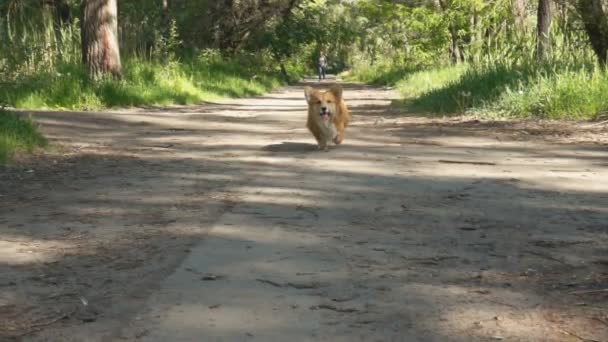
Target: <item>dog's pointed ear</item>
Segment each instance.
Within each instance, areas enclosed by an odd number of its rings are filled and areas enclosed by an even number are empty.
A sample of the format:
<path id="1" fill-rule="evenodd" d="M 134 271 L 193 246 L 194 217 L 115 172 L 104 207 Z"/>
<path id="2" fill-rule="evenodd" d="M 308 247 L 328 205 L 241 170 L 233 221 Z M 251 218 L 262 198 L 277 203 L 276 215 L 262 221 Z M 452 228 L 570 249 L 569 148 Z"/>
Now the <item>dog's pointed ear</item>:
<path id="1" fill-rule="evenodd" d="M 313 94 L 315 90 L 311 87 L 310 86 L 306 86 L 304 87 L 305 97 L 307 102 L 310 102 L 312 95 Z"/>
<path id="2" fill-rule="evenodd" d="M 343 99 L 342 98 L 343 89 L 342 88 L 340 85 L 336 84 L 337 85 L 333 85 L 330 89 L 330 92 L 339 100 Z"/>

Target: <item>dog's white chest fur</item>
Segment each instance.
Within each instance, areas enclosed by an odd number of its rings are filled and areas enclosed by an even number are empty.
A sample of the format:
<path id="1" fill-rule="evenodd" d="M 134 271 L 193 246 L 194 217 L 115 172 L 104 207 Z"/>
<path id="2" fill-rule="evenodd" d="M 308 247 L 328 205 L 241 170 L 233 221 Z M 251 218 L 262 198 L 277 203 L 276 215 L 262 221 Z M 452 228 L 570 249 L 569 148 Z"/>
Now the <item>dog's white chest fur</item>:
<path id="1" fill-rule="evenodd" d="M 336 136 L 337 134 L 337 130 L 335 124 L 334 124 L 332 119 L 330 117 L 330 119 L 326 121 L 322 119 L 318 121 L 318 124 L 322 131 L 324 136 L 327 143 L 331 142 Z"/>

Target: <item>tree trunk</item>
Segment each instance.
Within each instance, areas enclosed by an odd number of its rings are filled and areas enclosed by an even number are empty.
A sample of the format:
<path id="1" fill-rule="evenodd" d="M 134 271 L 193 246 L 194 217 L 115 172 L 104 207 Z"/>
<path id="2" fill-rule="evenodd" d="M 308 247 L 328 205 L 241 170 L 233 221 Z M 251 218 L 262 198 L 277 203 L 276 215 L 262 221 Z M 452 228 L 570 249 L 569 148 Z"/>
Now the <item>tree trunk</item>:
<path id="1" fill-rule="evenodd" d="M 537 42 L 536 55 L 539 62 L 545 61 L 549 53 L 550 47 L 550 37 L 551 15 L 551 0 L 539 0 L 537 15 Z"/>
<path id="2" fill-rule="evenodd" d="M 161 21 L 162 29 L 164 32 L 165 36 L 167 36 L 169 31 L 169 23 L 170 25 L 169 18 L 169 1 L 167 0 L 161 0 Z"/>
<path id="3" fill-rule="evenodd" d="M 81 38 L 81 46 L 83 63 L 87 66 L 91 79 L 98 80 L 103 76 L 109 74 L 116 78 L 121 78 L 121 66 L 117 30 L 117 0 L 83 0 L 82 5 Z"/>
<path id="4" fill-rule="evenodd" d="M 215 44 L 217 48 L 223 51 L 230 49 L 231 39 L 233 28 L 236 24 L 235 25 L 234 4 L 234 0 L 223 0 L 221 1 L 217 1 L 216 8 L 216 18 L 214 18 L 216 25 L 216 33 L 215 31 L 216 40 Z"/>
<path id="5" fill-rule="evenodd" d="M 512 11 L 515 21 L 516 31 L 520 34 L 525 35 L 526 29 L 526 20 L 527 16 L 526 9 L 526 0 L 512 0 L 511 4 L 512 6 Z"/>
<path id="6" fill-rule="evenodd" d="M 71 19 L 71 12 L 70 7 L 66 1 L 67 0 L 50 0 L 44 4 L 48 4 L 52 8 L 54 17 L 54 25 L 57 27 L 61 27 L 68 24 Z"/>
<path id="7" fill-rule="evenodd" d="M 449 52 L 452 63 L 457 64 L 461 58 L 461 54 L 459 46 L 458 37 L 458 29 L 454 23 L 449 23 L 449 30 L 451 38 L 449 49 Z M 436 0 L 435 5 L 444 13 L 448 11 L 450 7 L 451 0 Z"/>
<path id="8" fill-rule="evenodd" d="M 301 1 L 299 0 L 289 0 L 289 1 L 285 7 L 284 8 L 281 15 L 281 20 L 282 22 L 286 22 L 288 20 L 292 13 L 293 8 Z"/>
<path id="9" fill-rule="evenodd" d="M 577 8 L 583 20 L 584 26 L 594 51 L 602 68 L 606 67 L 608 48 L 608 20 L 602 6 L 601 0 L 579 0 L 577 3 Z"/>
<path id="10" fill-rule="evenodd" d="M 458 39 L 458 34 L 456 29 L 455 26 L 451 26 L 450 29 L 451 38 L 451 42 L 449 50 L 451 58 L 453 64 L 457 64 L 459 63 L 461 58 L 461 54 Z"/>
<path id="11" fill-rule="evenodd" d="M 280 67 L 280 70 L 283 77 L 287 80 L 289 77 L 287 70 L 284 63 L 282 62 L 279 63 Z"/>

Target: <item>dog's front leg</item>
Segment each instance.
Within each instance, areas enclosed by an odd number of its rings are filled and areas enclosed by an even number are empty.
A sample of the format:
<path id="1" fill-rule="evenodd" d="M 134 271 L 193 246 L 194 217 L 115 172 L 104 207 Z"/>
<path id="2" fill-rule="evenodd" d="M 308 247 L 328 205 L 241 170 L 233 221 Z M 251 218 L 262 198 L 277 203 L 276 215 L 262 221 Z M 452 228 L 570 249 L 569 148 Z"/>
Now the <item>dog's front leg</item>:
<path id="1" fill-rule="evenodd" d="M 333 141 L 336 145 L 341 144 L 344 138 L 344 134 L 345 128 L 344 124 L 340 122 L 341 123 L 336 123 L 336 131 L 337 131 L 334 137 L 333 136 Z"/>
<path id="2" fill-rule="evenodd" d="M 321 150 L 327 152 L 329 149 L 329 140 L 325 137 L 320 137 L 322 138 L 318 140 L 318 146 L 319 150 Z"/>

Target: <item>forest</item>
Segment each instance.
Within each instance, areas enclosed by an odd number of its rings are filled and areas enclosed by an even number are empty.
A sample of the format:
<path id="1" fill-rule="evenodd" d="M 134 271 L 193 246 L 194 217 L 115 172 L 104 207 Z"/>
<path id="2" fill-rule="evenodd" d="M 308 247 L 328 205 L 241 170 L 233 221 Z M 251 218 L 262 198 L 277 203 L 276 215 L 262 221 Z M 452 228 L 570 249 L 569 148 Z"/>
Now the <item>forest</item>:
<path id="1" fill-rule="evenodd" d="M 512 117 L 558 119 L 603 119 L 608 109 L 608 80 L 605 70 L 608 47 L 608 19 L 604 0 L 428 0 L 216 0 L 111 1 L 107 0 L 1 0 L 0 8 L 0 105 L 20 109 L 90 110 L 115 107 L 196 103 L 215 98 L 257 95 L 315 72 L 315 62 L 320 51 L 327 51 L 330 71 L 345 79 L 396 87 L 404 97 L 397 105 L 432 115 L 470 114 L 485 117 Z M 43 142 L 27 124 L 5 114 L 1 122 L 3 145 L 32 146 Z M 21 131 L 22 142 L 15 136 L 9 138 L 9 131 Z"/>

